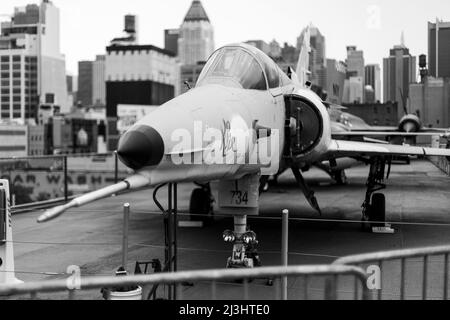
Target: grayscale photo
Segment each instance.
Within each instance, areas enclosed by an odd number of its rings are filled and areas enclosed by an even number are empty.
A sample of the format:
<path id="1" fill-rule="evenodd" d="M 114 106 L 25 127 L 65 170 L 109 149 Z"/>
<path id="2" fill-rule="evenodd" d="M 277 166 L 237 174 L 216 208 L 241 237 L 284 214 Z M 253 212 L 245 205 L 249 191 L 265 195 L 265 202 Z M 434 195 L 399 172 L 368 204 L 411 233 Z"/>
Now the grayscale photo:
<path id="1" fill-rule="evenodd" d="M 151 300 L 152 308 L 178 319 L 281 318 L 281 308 L 298 314 L 299 305 L 290 302 L 346 300 L 449 300 L 450 287 L 450 2 L 439 0 L 323 0 L 319 2 L 299 0 L 129 0 L 0 0 L 0 300 L 52 301 L 59 300 Z"/>

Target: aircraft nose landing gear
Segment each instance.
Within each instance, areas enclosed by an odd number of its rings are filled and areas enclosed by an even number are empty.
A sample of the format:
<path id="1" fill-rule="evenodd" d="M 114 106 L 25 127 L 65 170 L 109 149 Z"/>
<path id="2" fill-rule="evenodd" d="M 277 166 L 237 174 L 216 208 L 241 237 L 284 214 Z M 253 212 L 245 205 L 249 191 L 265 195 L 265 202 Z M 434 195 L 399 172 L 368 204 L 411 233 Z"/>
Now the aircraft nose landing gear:
<path id="1" fill-rule="evenodd" d="M 250 230 L 247 230 L 247 216 L 234 216 L 234 231 L 228 230 L 224 231 L 223 238 L 225 242 L 233 244 L 233 249 L 231 257 L 228 258 L 226 268 L 252 268 L 261 266 L 261 262 L 256 248 L 258 243 L 256 237 L 256 233 Z"/>

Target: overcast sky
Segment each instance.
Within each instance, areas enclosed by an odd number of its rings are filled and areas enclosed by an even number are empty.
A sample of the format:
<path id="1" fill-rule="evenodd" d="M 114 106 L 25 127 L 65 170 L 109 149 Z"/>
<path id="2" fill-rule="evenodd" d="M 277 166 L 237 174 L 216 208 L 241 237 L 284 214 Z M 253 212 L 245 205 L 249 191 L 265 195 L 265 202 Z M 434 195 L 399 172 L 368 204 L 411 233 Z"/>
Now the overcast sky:
<path id="1" fill-rule="evenodd" d="M 215 29 L 216 46 L 253 39 L 261 39 L 269 42 L 275 38 L 281 43 L 286 42 L 294 44 L 303 27 L 312 22 L 326 36 L 327 58 L 345 59 L 347 45 L 355 45 L 364 50 L 366 63 L 382 63 L 382 58 L 388 55 L 389 50 L 393 45 L 400 44 L 401 34 L 404 30 L 406 44 L 415 56 L 427 52 L 427 21 L 435 21 L 436 17 L 450 21 L 450 0 L 326 0 L 315 1 L 307 0 L 202 0 L 203 4 Z M 52 2 L 61 10 L 61 39 L 62 51 L 66 56 L 67 69 L 73 74 L 77 74 L 77 61 L 82 60 L 93 60 L 96 54 L 103 54 L 110 39 L 122 35 L 123 23 L 123 16 L 129 13 L 138 15 L 139 39 L 141 44 L 151 44 L 163 47 L 164 43 L 163 29 L 179 27 L 192 1 L 190 0 L 55 0 Z M 0 14 L 11 14 L 14 7 L 39 2 L 35 0 L 0 0 Z"/>

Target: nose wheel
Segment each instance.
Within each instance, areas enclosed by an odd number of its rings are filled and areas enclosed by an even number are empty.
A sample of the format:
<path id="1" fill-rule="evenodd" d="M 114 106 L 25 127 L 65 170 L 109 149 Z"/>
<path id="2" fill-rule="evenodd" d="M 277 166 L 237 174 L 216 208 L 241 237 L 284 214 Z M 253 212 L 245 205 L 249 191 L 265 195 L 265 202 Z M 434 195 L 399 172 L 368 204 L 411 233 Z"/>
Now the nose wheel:
<path id="1" fill-rule="evenodd" d="M 257 249 L 258 242 L 256 238 L 256 233 L 248 229 L 247 228 L 247 216 L 234 216 L 234 231 L 228 230 L 224 231 L 223 236 L 224 241 L 233 245 L 232 255 L 227 260 L 226 268 L 252 268 L 261 266 L 260 258 Z"/>

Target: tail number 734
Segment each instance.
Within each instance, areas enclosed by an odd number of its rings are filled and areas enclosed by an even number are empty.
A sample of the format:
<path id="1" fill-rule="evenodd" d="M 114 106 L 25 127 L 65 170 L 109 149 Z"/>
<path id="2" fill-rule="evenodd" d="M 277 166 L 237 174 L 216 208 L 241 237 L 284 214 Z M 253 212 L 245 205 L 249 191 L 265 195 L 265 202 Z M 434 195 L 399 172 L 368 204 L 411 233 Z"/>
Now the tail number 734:
<path id="1" fill-rule="evenodd" d="M 259 199 L 259 176 L 255 175 L 251 176 L 246 176 L 238 180 L 222 181 L 219 182 L 219 207 L 230 208 L 257 208 Z"/>
<path id="2" fill-rule="evenodd" d="M 239 205 L 243 204 L 247 205 L 248 203 L 248 192 L 246 191 L 234 190 L 236 191 L 230 191 L 231 195 L 231 205 Z"/>

